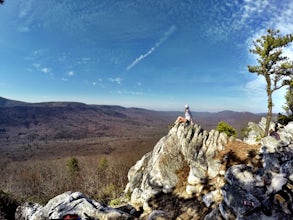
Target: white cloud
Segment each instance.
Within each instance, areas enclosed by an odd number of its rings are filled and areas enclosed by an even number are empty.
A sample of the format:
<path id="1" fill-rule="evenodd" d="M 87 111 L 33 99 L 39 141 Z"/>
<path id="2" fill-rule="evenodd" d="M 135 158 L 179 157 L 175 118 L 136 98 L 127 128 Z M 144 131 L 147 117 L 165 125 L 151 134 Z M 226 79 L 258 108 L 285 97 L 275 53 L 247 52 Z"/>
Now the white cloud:
<path id="1" fill-rule="evenodd" d="M 172 25 L 167 32 L 165 32 L 163 37 L 157 42 L 155 44 L 151 49 L 144 54 L 142 54 L 131 63 L 127 68 L 127 70 L 129 70 L 139 63 L 142 60 L 151 54 L 163 43 L 176 31 L 176 26 L 174 25 Z"/>
<path id="2" fill-rule="evenodd" d="M 244 88 L 246 92 L 249 96 L 265 96 L 266 94 L 265 92 L 266 84 L 265 80 L 263 76 L 260 75 L 258 76 L 252 80 L 247 82 Z"/>
<path id="3" fill-rule="evenodd" d="M 53 73 L 51 69 L 47 67 L 45 67 L 38 63 L 34 63 L 32 64 L 34 68 L 32 69 L 29 68 L 26 70 L 30 71 L 34 71 L 32 70 L 39 72 L 52 76 L 50 77 L 53 78 Z"/>
<path id="4" fill-rule="evenodd" d="M 51 70 L 50 69 L 46 67 L 42 67 L 42 65 L 38 63 L 34 63 L 33 66 L 35 69 L 36 70 L 43 73 L 47 74 L 51 72 Z"/>
<path id="5" fill-rule="evenodd" d="M 19 23 L 18 31 L 23 32 L 28 32 L 32 29 L 31 28 L 33 22 L 32 21 L 32 0 L 23 1 L 20 1 L 19 6 L 18 17 L 20 22 Z"/>
<path id="6" fill-rule="evenodd" d="M 293 43 L 290 43 L 292 44 L 283 50 L 283 55 L 287 56 L 292 62 L 293 60 Z"/>
<path id="7" fill-rule="evenodd" d="M 20 8 L 18 16 L 20 18 L 24 18 L 29 15 L 32 8 L 32 1 L 30 0 L 27 1 L 27 0 L 23 1 L 20 1 L 20 5 L 19 10 Z"/>
<path id="8" fill-rule="evenodd" d="M 247 102 L 251 104 L 251 106 L 255 105 L 256 106 L 263 106 L 264 110 L 265 108 L 266 110 L 267 104 L 266 83 L 264 77 L 260 75 L 245 84 L 244 88 L 244 92 L 245 91 L 247 95 L 249 101 Z M 275 91 L 272 96 L 273 100 L 273 112 L 276 112 L 274 113 L 285 111 L 281 108 L 285 103 L 285 95 L 287 91 L 287 87 L 283 87 L 280 89 Z"/>
<path id="9" fill-rule="evenodd" d="M 108 78 L 109 81 L 114 83 L 121 84 L 122 80 L 120 77 L 115 77 L 117 78 Z"/>
<path id="10" fill-rule="evenodd" d="M 98 87 L 96 86 L 103 88 L 105 88 L 105 85 L 103 83 L 103 79 L 101 78 L 99 78 L 95 81 L 93 81 L 89 84 L 93 86 L 94 87 Z M 116 80 L 111 78 L 107 80 L 110 80 L 108 81 L 115 82 L 119 81 L 117 78 L 116 81 L 114 81 Z"/>
<path id="11" fill-rule="evenodd" d="M 277 112 L 284 112 L 283 108 L 281 107 L 285 105 L 285 95 L 287 91 L 287 87 L 282 87 L 282 88 L 276 91 L 275 92 L 273 95 L 273 101 L 274 107 L 273 107 L 276 113 Z"/>
<path id="12" fill-rule="evenodd" d="M 70 71 L 66 74 L 69 76 L 74 76 L 75 75 L 74 71 Z"/>
<path id="13" fill-rule="evenodd" d="M 268 20 L 265 27 L 260 29 L 247 39 L 246 43 L 248 48 L 247 51 L 253 47 L 253 43 L 251 43 L 262 36 L 267 34 L 267 29 L 270 28 L 280 30 L 281 35 L 289 34 L 293 34 L 293 22 L 292 24 L 293 16 L 293 2 L 291 1 L 285 4 L 284 8 L 276 2 L 269 4 L 269 6 L 267 2 L 260 3 L 259 0 L 255 1 L 251 0 L 246 0 L 246 5 L 251 6 L 251 9 L 247 9 L 247 14 L 249 10 L 251 11 L 255 10 L 253 5 L 254 5 L 263 9 L 262 5 L 267 6 L 266 11 L 265 10 Z M 287 56 L 291 60 L 293 60 L 293 42 L 287 46 L 287 47 L 283 49 L 283 55 Z M 248 56 L 250 58 L 250 62 L 256 62 L 257 58 L 256 54 L 249 53 Z M 263 12 L 262 10 L 259 11 Z"/>
<path id="14" fill-rule="evenodd" d="M 137 91 L 124 90 L 120 90 L 116 92 L 120 95 L 130 95 L 137 96 L 142 95 L 145 93 Z"/>
<path id="15" fill-rule="evenodd" d="M 241 18 L 241 23 L 243 24 L 252 17 L 256 15 L 258 15 L 262 13 L 266 10 L 266 11 L 268 10 L 269 2 L 266 0 L 244 0 L 243 11 Z"/>
<path id="16" fill-rule="evenodd" d="M 273 18 L 271 22 L 272 25 L 277 29 L 281 31 L 281 33 L 293 33 L 293 22 L 292 24 L 293 16 L 293 3 L 291 0 L 290 2 L 286 4 L 286 8 L 285 8 L 274 17 Z"/>
<path id="17" fill-rule="evenodd" d="M 40 71 L 46 74 L 49 73 L 50 73 L 50 72 L 49 68 L 48 68 L 44 67 L 46 68 L 41 68 L 41 70 Z"/>

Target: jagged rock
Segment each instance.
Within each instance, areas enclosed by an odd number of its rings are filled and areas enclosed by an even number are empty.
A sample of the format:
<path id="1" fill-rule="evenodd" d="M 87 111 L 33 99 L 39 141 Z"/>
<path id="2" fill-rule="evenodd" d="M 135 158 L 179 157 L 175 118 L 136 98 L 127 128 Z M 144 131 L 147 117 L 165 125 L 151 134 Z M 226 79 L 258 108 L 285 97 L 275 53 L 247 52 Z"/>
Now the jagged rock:
<path id="1" fill-rule="evenodd" d="M 285 127 L 284 131 L 285 129 L 285 132 L 292 134 L 290 135 L 293 135 L 293 122 L 289 122 Z"/>
<path id="2" fill-rule="evenodd" d="M 212 203 L 213 204 L 215 202 L 220 202 L 222 200 L 222 196 L 220 190 L 216 190 L 214 191 L 213 191 L 209 193 L 204 195 L 203 197 L 203 201 L 207 207 L 210 207 Z"/>
<path id="3" fill-rule="evenodd" d="M 226 201 L 222 201 L 219 205 L 219 210 L 221 214 L 221 215 L 225 220 L 229 220 L 236 219 L 236 216 L 235 215 L 228 206 L 225 202 Z"/>
<path id="4" fill-rule="evenodd" d="M 264 131 L 258 124 L 251 122 L 249 122 L 248 125 L 248 132 L 247 137 L 244 138 L 244 143 L 251 144 L 258 144 L 263 136 L 264 136 Z"/>
<path id="5" fill-rule="evenodd" d="M 208 161 L 208 170 L 207 170 L 209 178 L 214 178 L 218 175 L 220 174 L 221 168 L 220 170 L 221 166 L 221 161 L 219 160 L 211 159 L 209 160 Z"/>
<path id="6" fill-rule="evenodd" d="M 257 191 L 260 193 L 263 193 L 264 189 L 262 188 L 256 187 L 256 185 L 263 185 L 261 184 L 257 184 L 257 180 L 254 175 L 253 168 L 253 167 L 242 164 L 238 165 L 235 165 L 229 168 L 226 173 L 225 178 L 230 185 L 237 186 L 244 190 L 248 192 L 252 192 Z"/>
<path id="7" fill-rule="evenodd" d="M 78 215 L 82 219 L 130 219 L 131 217 L 130 215 L 121 211 L 101 204 L 93 200 L 91 200 L 79 192 L 67 192 L 57 196 L 49 201 L 46 206 L 43 207 L 39 205 L 25 205 L 18 208 L 16 215 L 18 219 L 42 220 L 49 219 L 62 219 L 65 215 L 72 214 Z"/>
<path id="8" fill-rule="evenodd" d="M 263 159 L 262 157 L 263 164 L 263 168 L 268 172 L 279 172 L 280 168 L 280 162 L 277 156 L 279 155 L 276 154 L 268 153 L 264 153 L 266 154 L 263 154 Z"/>
<path id="9" fill-rule="evenodd" d="M 15 219 L 22 220 L 33 219 L 33 215 L 42 208 L 44 207 L 38 204 L 34 204 L 28 203 L 27 202 L 17 208 L 15 215 Z"/>
<path id="10" fill-rule="evenodd" d="M 287 182 L 288 181 L 286 177 L 285 179 L 285 174 L 273 174 L 272 178 L 270 182 L 270 186 L 269 184 L 267 188 L 267 193 L 269 194 L 278 192 L 278 191 L 282 190 L 282 188 Z"/>
<path id="11" fill-rule="evenodd" d="M 219 209 L 217 208 L 215 209 L 214 209 L 208 214 L 204 217 L 204 220 L 223 220 L 223 218 Z"/>
<path id="12" fill-rule="evenodd" d="M 293 165 L 293 161 L 292 159 L 282 164 L 280 168 L 280 172 L 289 178 L 290 178 L 290 175 L 292 175 Z M 291 181 L 293 182 L 292 178 Z"/>
<path id="13" fill-rule="evenodd" d="M 239 187 L 232 185 L 224 185 L 226 186 L 222 188 L 222 192 L 223 196 L 225 202 L 234 213 L 236 216 L 241 217 L 247 215 L 257 209 L 261 207 L 261 204 L 256 197 L 255 197 L 251 194 L 243 190 Z"/>
<path id="14" fill-rule="evenodd" d="M 187 194 L 191 195 L 193 194 L 197 194 L 201 193 L 204 187 L 203 185 L 199 184 L 195 185 L 188 185 L 186 186 L 186 190 Z"/>
<path id="15" fill-rule="evenodd" d="M 226 172 L 222 168 L 221 160 L 217 159 L 216 155 L 224 149 L 224 145 L 229 139 L 226 135 L 213 130 L 209 132 L 202 130 L 199 125 L 189 126 L 180 125 L 172 128 L 167 135 L 158 142 L 153 151 L 144 156 L 136 165 L 132 167 L 128 175 L 129 181 L 126 190 L 132 191 L 131 202 L 136 204 L 151 212 L 152 208 L 148 204 L 148 200 L 153 196 L 159 193 L 166 192 L 173 192 L 178 180 L 177 171 L 188 164 L 189 170 L 187 178 L 186 190 L 187 194 L 197 196 L 202 196 L 202 200 L 207 207 L 216 207 L 212 212 L 207 215 L 205 219 L 260 219 L 268 216 L 276 218 L 286 218 L 291 213 L 292 201 L 292 195 L 286 204 L 279 205 L 281 196 L 275 196 L 284 191 L 282 187 L 293 177 L 292 171 L 293 147 L 293 124 L 279 129 L 276 137 L 271 136 L 264 138 L 260 138 L 263 134 L 265 126 L 265 119 L 263 119 L 252 133 L 255 135 L 257 130 L 259 135 L 257 143 L 262 144 L 258 157 L 263 163 L 263 167 L 253 167 L 252 165 L 240 164 L 230 167 Z M 273 211 L 265 212 L 270 208 L 264 204 L 269 204 Z M 212 182 L 213 187 L 207 188 L 211 183 L 207 182 Z M 272 122 L 271 127 L 276 127 Z"/>
<path id="16" fill-rule="evenodd" d="M 266 122 L 266 118 L 264 117 L 263 116 L 261 120 L 258 124 L 251 122 L 248 123 L 248 132 L 246 136 L 243 140 L 244 143 L 251 144 L 251 145 L 255 144 L 259 144 L 263 137 L 264 137 Z M 275 130 L 275 125 L 272 121 L 269 128 L 269 130 Z"/>
<path id="17" fill-rule="evenodd" d="M 188 178 L 188 184 L 195 185 L 204 182 L 206 177 L 207 166 L 194 161 L 190 165 L 192 168 L 189 173 Z"/>
<path id="18" fill-rule="evenodd" d="M 181 169 L 185 166 L 189 166 L 189 174 L 187 179 L 188 183 L 186 187 L 186 192 L 190 194 L 202 191 L 203 186 L 199 184 L 204 184 L 207 178 L 217 176 L 220 171 L 220 162 L 215 160 L 214 158 L 217 153 L 223 149 L 228 140 L 227 135 L 214 130 L 209 132 L 205 131 L 198 125 L 193 125 L 185 126 L 184 123 L 173 127 L 166 136 L 161 139 L 156 145 L 151 153 L 149 153 L 145 156 L 133 166 L 128 174 L 129 183 L 127 185 L 125 191 L 127 192 L 131 191 L 131 203 L 137 205 L 147 207 L 146 203 L 149 198 L 160 192 L 166 193 L 171 192 L 176 186 L 178 182 L 178 176 L 177 171 Z"/>
<path id="19" fill-rule="evenodd" d="M 165 219 L 164 216 L 165 218 L 166 214 L 164 211 L 160 210 L 153 210 L 155 211 L 151 211 L 153 212 L 149 215 L 148 220 L 152 220 Z"/>

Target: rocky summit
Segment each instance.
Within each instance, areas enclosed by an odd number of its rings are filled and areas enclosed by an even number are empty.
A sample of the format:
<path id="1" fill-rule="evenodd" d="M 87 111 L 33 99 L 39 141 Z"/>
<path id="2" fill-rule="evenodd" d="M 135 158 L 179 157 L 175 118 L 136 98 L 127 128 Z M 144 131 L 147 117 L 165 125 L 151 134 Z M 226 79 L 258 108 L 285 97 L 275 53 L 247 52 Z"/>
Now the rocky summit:
<path id="1" fill-rule="evenodd" d="M 292 219 L 293 213 L 293 121 L 286 126 L 272 123 L 269 136 L 263 138 L 265 119 L 264 117 L 259 124 L 249 123 L 247 135 L 243 141 L 230 138 L 224 133 L 213 130 L 208 132 L 196 124 L 192 125 L 179 124 L 172 127 L 166 136 L 162 137 L 151 152 L 144 155 L 129 171 L 127 184 L 123 198 L 126 203 L 119 207 L 109 207 L 90 199 L 78 192 L 67 192 L 50 200 L 46 206 L 35 204 L 25 204 L 17 208 L 16 219 L 61 219 L 67 215 L 75 215 L 83 219 L 203 219 L 207 220 L 218 219 Z"/>

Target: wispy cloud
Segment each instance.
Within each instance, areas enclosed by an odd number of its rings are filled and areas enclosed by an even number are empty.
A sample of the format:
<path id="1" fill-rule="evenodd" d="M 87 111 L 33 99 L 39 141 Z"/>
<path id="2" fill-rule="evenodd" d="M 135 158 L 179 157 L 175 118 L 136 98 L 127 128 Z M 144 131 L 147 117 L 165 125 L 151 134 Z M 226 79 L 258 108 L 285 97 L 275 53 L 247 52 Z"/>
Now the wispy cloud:
<path id="1" fill-rule="evenodd" d="M 244 87 L 244 91 L 249 99 L 249 103 L 253 106 L 254 105 L 259 105 L 259 103 L 266 103 L 267 98 L 266 89 L 266 83 L 264 77 L 260 75 L 250 81 L 248 81 Z M 282 87 L 282 88 L 278 90 L 273 93 L 273 106 L 274 104 L 273 110 L 276 112 L 281 112 L 283 111 L 282 106 L 284 105 L 285 101 L 286 87 Z"/>
<path id="2" fill-rule="evenodd" d="M 276 29 L 281 30 L 279 31 L 283 34 L 288 34 L 288 33 L 292 34 L 293 32 L 293 22 L 292 24 L 293 16 L 293 2 L 291 1 L 287 4 L 287 8 L 282 11 L 282 13 L 278 13 L 278 15 L 275 19 L 271 21 L 272 25 L 274 25 Z M 284 55 L 286 55 L 289 59 L 293 60 L 293 44 L 291 43 L 288 47 L 284 49 Z"/>
<path id="3" fill-rule="evenodd" d="M 31 30 L 31 26 L 33 22 L 32 21 L 31 13 L 32 9 L 32 0 L 27 0 L 29 1 L 20 1 L 19 6 L 19 8 L 18 17 L 21 22 L 19 24 L 18 31 L 23 32 L 28 32 Z"/>
<path id="4" fill-rule="evenodd" d="M 43 73 L 47 74 L 51 72 L 50 69 L 46 67 L 42 67 L 40 64 L 36 63 L 32 65 L 35 67 L 35 71 L 36 70 Z"/>
<path id="5" fill-rule="evenodd" d="M 125 90 L 118 90 L 117 93 L 121 95 L 130 95 L 137 96 L 145 94 L 144 93 L 139 91 L 135 91 Z"/>
<path id="6" fill-rule="evenodd" d="M 120 77 L 115 77 L 117 78 L 108 78 L 109 81 L 114 83 L 121 84 L 122 80 Z"/>
<path id="7" fill-rule="evenodd" d="M 103 79 L 102 78 L 98 78 L 96 81 L 92 81 L 91 84 L 93 87 L 99 86 L 100 87 L 105 88 L 104 84 L 103 83 Z"/>
<path id="8" fill-rule="evenodd" d="M 141 61 L 151 54 L 163 43 L 176 31 L 176 27 L 177 26 L 173 25 L 169 28 L 169 30 L 165 32 L 163 37 L 157 42 L 156 42 L 154 46 L 144 54 L 142 54 L 133 61 L 127 68 L 127 70 L 129 70 L 139 63 Z"/>
<path id="9" fill-rule="evenodd" d="M 69 76 L 74 76 L 75 74 L 75 72 L 74 71 L 70 71 L 66 74 Z"/>
<path id="10" fill-rule="evenodd" d="M 43 68 L 41 68 L 40 71 L 46 74 L 50 73 L 50 69 L 45 67 Z"/>
<path id="11" fill-rule="evenodd" d="M 265 96 L 265 91 L 266 83 L 264 77 L 259 75 L 260 76 L 258 76 L 250 81 L 248 81 L 244 87 L 245 90 L 248 95 L 257 96 Z"/>
<path id="12" fill-rule="evenodd" d="M 265 10 L 268 10 L 269 3 L 268 0 L 244 0 L 243 9 L 243 11 L 241 19 L 241 23 L 245 23 L 247 20 L 256 15 L 262 14 Z"/>
<path id="13" fill-rule="evenodd" d="M 52 79 L 53 77 L 53 73 L 51 69 L 47 67 L 40 65 L 42 64 L 36 63 L 31 64 L 33 65 L 35 71 L 37 71 L 51 76 Z M 27 70 L 31 70 L 30 68 Z"/>
<path id="14" fill-rule="evenodd" d="M 252 42 L 257 39 L 266 34 L 267 34 L 267 29 L 270 28 L 280 30 L 281 34 L 289 34 L 287 33 L 293 34 L 293 22 L 292 24 L 293 16 L 293 2 L 291 1 L 288 2 L 285 7 L 281 8 L 277 2 L 274 4 L 270 4 L 266 1 L 261 1 L 259 0 L 255 1 L 249 0 L 245 0 L 247 9 L 244 11 L 243 18 L 246 18 L 252 15 L 254 11 L 258 11 L 260 13 L 266 14 L 267 16 L 266 26 L 260 28 L 249 37 L 246 42 L 248 48 L 247 51 L 253 46 Z M 293 45 L 292 43 L 283 50 L 285 56 L 286 56 L 293 61 Z M 250 54 L 247 56 L 249 56 L 256 60 L 256 55 Z"/>

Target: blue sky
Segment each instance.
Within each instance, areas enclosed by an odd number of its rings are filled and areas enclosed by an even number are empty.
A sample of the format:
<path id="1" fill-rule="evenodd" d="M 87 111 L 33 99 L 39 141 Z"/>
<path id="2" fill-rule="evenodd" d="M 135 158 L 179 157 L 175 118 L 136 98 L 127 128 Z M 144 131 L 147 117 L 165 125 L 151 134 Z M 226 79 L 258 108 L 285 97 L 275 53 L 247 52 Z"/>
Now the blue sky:
<path id="1" fill-rule="evenodd" d="M 59 101 L 76 101 L 91 104 L 102 104 L 119 105 L 127 107 L 139 107 L 157 110 L 181 110 L 187 102 L 193 111 L 207 111 L 214 112 L 224 110 L 259 112 L 266 112 L 266 99 L 264 78 L 248 72 L 247 65 L 254 65 L 256 58 L 249 53 L 253 40 L 265 33 L 268 28 L 279 29 L 282 34 L 293 33 L 293 1 L 289 0 L 137 0 L 84 0 L 80 1 L 64 0 L 7 0 L 0 8 L 0 96 L 8 98 L 30 102 Z M 274 94 L 274 112 L 283 111 L 285 88 Z M 291 45 L 285 53 L 293 59 L 293 49 Z"/>

